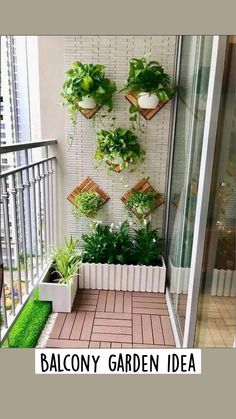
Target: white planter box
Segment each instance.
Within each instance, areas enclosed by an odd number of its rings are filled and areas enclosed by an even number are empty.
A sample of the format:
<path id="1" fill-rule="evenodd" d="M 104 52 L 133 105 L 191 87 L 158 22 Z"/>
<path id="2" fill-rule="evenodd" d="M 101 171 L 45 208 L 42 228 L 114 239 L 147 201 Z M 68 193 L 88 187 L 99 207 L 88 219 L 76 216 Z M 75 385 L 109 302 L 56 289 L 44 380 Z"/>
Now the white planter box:
<path id="1" fill-rule="evenodd" d="M 52 308 L 53 312 L 71 312 L 71 311 L 77 290 L 78 286 L 78 274 L 73 277 L 69 284 L 62 284 L 52 283 L 48 282 L 50 277 L 50 271 L 45 277 L 39 284 L 39 299 L 42 301 L 52 301 Z"/>
<path id="2" fill-rule="evenodd" d="M 152 266 L 109 264 L 84 263 L 80 265 L 79 272 L 79 288 L 111 290 L 157 292 L 164 293 L 165 289 L 166 269 L 164 260 L 162 257 L 162 266 Z"/>
<path id="3" fill-rule="evenodd" d="M 190 268 L 188 267 L 177 267 L 173 265 L 171 258 L 169 258 L 169 262 L 168 264 L 171 280 L 170 287 L 170 291 L 171 293 L 182 294 L 188 294 L 189 279 L 190 273 Z"/>
<path id="4" fill-rule="evenodd" d="M 236 271 L 230 270 L 219 269 L 214 269 L 213 271 L 213 275 L 211 289 L 211 295 L 214 296 L 226 296 L 235 297 L 236 295 Z"/>

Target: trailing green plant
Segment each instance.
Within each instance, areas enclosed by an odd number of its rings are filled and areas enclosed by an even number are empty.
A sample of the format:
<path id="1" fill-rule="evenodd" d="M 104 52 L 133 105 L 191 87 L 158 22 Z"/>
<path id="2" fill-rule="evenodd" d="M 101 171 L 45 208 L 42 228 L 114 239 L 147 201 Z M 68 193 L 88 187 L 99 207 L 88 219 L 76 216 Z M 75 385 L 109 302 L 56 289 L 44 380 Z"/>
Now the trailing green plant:
<path id="1" fill-rule="evenodd" d="M 115 82 L 105 77 L 105 66 L 100 64 L 92 65 L 94 64 L 83 64 L 77 60 L 66 73 L 67 77 L 63 85 L 63 89 L 61 93 L 63 100 L 63 104 L 68 107 L 68 108 L 73 126 L 76 126 L 76 121 L 78 112 L 81 108 L 78 103 L 88 96 L 94 99 L 96 105 L 107 106 L 110 113 L 113 108 L 112 94 L 117 90 Z"/>
<path id="2" fill-rule="evenodd" d="M 72 280 L 73 276 L 77 273 L 78 269 L 81 259 L 81 253 L 78 249 L 78 242 L 71 237 L 69 241 L 65 240 L 65 246 L 60 248 L 53 248 L 51 255 L 52 255 L 54 272 L 58 274 L 59 278 L 57 280 L 58 283 L 67 284 Z"/>
<path id="3" fill-rule="evenodd" d="M 159 259 L 162 254 L 163 256 L 164 246 L 164 240 L 159 237 L 158 229 L 152 229 L 150 223 L 150 222 L 145 225 L 139 229 L 134 229 L 134 236 L 132 248 L 132 255 L 134 263 L 141 265 L 151 265 L 155 266 L 160 262 Z"/>
<path id="4" fill-rule="evenodd" d="M 172 98 L 176 89 L 171 86 L 171 79 L 169 75 L 165 72 L 163 68 L 158 61 L 153 61 L 147 62 L 147 58 L 143 57 L 141 58 L 135 58 L 131 59 L 128 78 L 126 82 L 125 86 L 121 91 L 133 92 L 137 95 L 142 92 L 148 92 L 157 96 L 159 100 L 164 101 L 164 102 Z M 138 108 L 132 104 L 130 107 L 131 121 L 136 121 Z"/>
<path id="5" fill-rule="evenodd" d="M 100 208 L 102 207 L 103 203 L 101 196 L 96 192 L 95 191 L 93 192 L 82 192 L 77 195 L 74 199 L 74 203 L 73 212 L 74 216 L 78 219 L 83 215 L 93 218 L 96 217 L 97 214 Z"/>
<path id="6" fill-rule="evenodd" d="M 139 215 L 141 219 L 143 219 L 151 212 L 156 208 L 156 200 L 159 195 L 156 191 L 138 191 L 131 193 L 125 205 L 128 210 L 132 211 L 138 215 Z"/>
<path id="7" fill-rule="evenodd" d="M 118 163 L 121 170 L 131 167 L 138 163 L 143 161 L 145 152 L 144 151 L 139 144 L 136 135 L 132 131 L 125 129 L 119 128 L 114 129 L 116 130 L 99 130 L 97 134 L 97 139 L 98 145 L 95 153 L 94 158 L 98 163 L 99 166 L 103 162 L 109 163 L 109 170 L 114 172 Z"/>
<path id="8" fill-rule="evenodd" d="M 127 221 L 126 221 L 116 230 L 113 229 L 113 225 L 109 226 L 107 225 L 103 225 L 100 223 L 96 223 L 92 232 L 92 233 L 83 235 L 84 248 L 83 253 L 83 262 L 98 263 L 103 263 L 124 264 L 129 262 L 130 258 L 130 249 L 132 245 L 132 240 L 130 236 L 129 225 Z"/>

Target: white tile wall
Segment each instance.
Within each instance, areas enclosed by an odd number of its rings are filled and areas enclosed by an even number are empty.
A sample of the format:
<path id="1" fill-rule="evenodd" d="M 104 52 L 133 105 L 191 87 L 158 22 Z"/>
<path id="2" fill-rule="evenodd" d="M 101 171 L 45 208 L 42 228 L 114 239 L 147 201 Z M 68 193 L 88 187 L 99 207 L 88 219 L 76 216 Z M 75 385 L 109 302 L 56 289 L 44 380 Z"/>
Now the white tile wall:
<path id="1" fill-rule="evenodd" d="M 169 102 L 150 122 L 141 117 L 144 133 L 136 130 L 139 140 L 146 153 L 145 161 L 138 169 L 133 172 L 124 171 L 119 174 L 115 173 L 108 173 L 106 167 L 95 168 L 93 157 L 96 147 L 96 131 L 102 127 L 98 117 L 97 121 L 87 120 L 83 115 L 79 114 L 76 138 L 71 148 L 65 143 L 65 154 L 67 173 L 65 196 L 70 192 L 87 176 L 91 177 L 112 197 L 99 213 L 99 219 L 109 223 L 117 223 L 128 218 L 127 213 L 120 198 L 126 189 L 125 184 L 130 188 L 143 177 L 150 176 L 150 182 L 161 193 L 165 192 L 165 184 L 169 129 L 171 104 Z M 84 63 L 100 63 L 106 65 L 106 75 L 117 82 L 118 89 L 123 86 L 128 74 L 129 60 L 134 57 L 140 57 L 148 53 L 153 60 L 158 60 L 172 77 L 173 73 L 175 44 L 175 36 L 66 36 L 64 42 L 64 66 L 66 71 L 74 61 L 78 60 Z M 129 113 L 129 104 L 122 93 L 116 93 L 113 112 L 101 120 L 107 129 L 111 128 L 112 116 L 116 116 L 115 126 L 130 128 Z M 73 218 L 71 205 L 68 201 L 67 207 L 68 227 L 68 234 L 80 235 L 88 230 L 89 218 L 83 218 L 78 222 Z M 157 228 L 162 228 L 164 204 L 152 216 L 152 222 Z M 66 134 L 72 134 L 68 113 L 66 119 Z"/>

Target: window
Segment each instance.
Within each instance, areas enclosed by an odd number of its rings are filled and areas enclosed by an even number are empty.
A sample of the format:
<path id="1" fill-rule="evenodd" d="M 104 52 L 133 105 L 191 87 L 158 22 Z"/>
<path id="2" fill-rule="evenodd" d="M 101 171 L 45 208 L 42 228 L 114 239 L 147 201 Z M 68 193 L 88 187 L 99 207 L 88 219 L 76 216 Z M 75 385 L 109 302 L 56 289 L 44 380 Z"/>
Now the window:
<path id="1" fill-rule="evenodd" d="M 5 124 L 1 123 L 0 125 L 0 129 L 5 129 Z"/>
<path id="2" fill-rule="evenodd" d="M 2 164 L 7 164 L 8 162 L 7 158 L 2 158 Z"/>
<path id="3" fill-rule="evenodd" d="M 0 137 L 1 138 L 6 138 L 6 134 L 3 132 L 1 132 Z"/>

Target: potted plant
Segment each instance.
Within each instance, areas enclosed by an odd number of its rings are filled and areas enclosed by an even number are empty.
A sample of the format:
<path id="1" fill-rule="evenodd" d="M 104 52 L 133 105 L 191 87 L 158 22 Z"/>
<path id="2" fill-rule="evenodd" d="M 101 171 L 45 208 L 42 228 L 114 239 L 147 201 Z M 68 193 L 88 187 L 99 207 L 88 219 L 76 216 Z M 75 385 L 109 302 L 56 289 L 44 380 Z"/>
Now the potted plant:
<path id="1" fill-rule="evenodd" d="M 82 109 L 89 109 L 104 105 L 108 107 L 108 113 L 112 110 L 113 106 L 112 95 L 117 90 L 115 82 L 105 77 L 105 66 L 100 64 L 92 65 L 94 64 L 83 64 L 77 60 L 66 73 L 67 77 L 63 85 L 63 89 L 61 94 L 64 101 L 63 104 L 68 106 L 73 125 L 76 125 L 77 112 Z"/>
<path id="2" fill-rule="evenodd" d="M 82 288 L 137 291 L 158 292 L 164 292 L 166 269 L 163 257 L 163 240 L 160 238 L 157 230 L 151 228 L 150 223 L 145 223 L 141 228 L 131 231 L 127 221 L 113 229 L 114 225 L 109 226 L 96 223 L 92 233 L 83 235 L 83 240 L 84 246 L 82 263 L 80 266 L 80 280 L 79 287 Z"/>
<path id="3" fill-rule="evenodd" d="M 54 248 L 51 255 L 53 261 L 50 269 L 44 280 L 39 285 L 39 299 L 42 301 L 52 301 L 52 308 L 54 312 L 71 312 L 78 285 L 78 270 L 81 259 L 81 255 L 77 247 L 77 241 L 71 238 L 69 241 L 65 240 L 65 246 L 60 248 Z"/>
<path id="4" fill-rule="evenodd" d="M 80 192 L 74 199 L 74 203 L 73 212 L 74 216 L 78 219 L 83 215 L 93 218 L 96 217 L 97 214 L 99 210 L 102 206 L 103 205 L 103 201 L 101 197 L 97 192 L 93 191 L 91 192 Z"/>
<path id="5" fill-rule="evenodd" d="M 98 145 L 95 154 L 94 159 L 98 161 L 98 165 L 102 163 L 102 162 L 106 162 L 109 166 L 110 171 L 119 171 L 133 166 L 139 162 L 143 162 L 145 153 L 139 144 L 136 135 L 131 131 L 126 129 L 118 128 L 114 129 L 116 130 L 99 130 L 97 134 L 97 139 Z M 117 165 L 119 168 L 117 170 Z"/>
<path id="6" fill-rule="evenodd" d="M 157 206 L 157 199 L 160 195 L 159 193 L 153 190 L 151 191 L 135 191 L 131 193 L 125 205 L 128 210 L 131 211 L 139 218 L 143 221 L 147 215 L 154 211 Z"/>
<path id="7" fill-rule="evenodd" d="M 122 89 L 130 93 L 134 93 L 137 97 L 139 107 L 143 109 L 155 109 L 160 101 L 166 102 L 173 97 L 175 89 L 171 87 L 171 78 L 164 70 L 158 61 L 152 61 L 148 62 L 144 56 L 143 58 L 133 58 L 130 62 L 129 74 L 124 88 Z M 131 105 L 130 111 L 132 113 L 138 110 L 134 105 Z"/>

